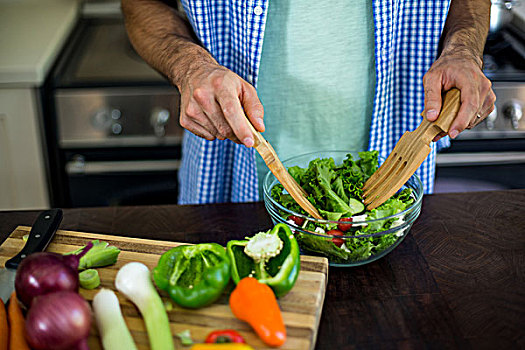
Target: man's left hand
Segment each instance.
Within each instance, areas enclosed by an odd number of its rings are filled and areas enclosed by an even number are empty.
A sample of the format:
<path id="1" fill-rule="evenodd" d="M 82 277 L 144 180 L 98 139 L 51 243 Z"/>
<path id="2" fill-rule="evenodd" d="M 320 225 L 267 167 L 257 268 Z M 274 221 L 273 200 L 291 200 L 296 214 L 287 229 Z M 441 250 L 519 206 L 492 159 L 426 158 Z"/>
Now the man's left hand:
<path id="1" fill-rule="evenodd" d="M 491 87 L 492 85 L 483 73 L 481 67 L 481 60 L 472 55 L 461 52 L 459 53 L 443 53 L 433 64 L 423 78 L 423 82 L 425 94 L 425 107 L 424 114 L 429 121 L 435 121 L 437 118 L 441 109 L 442 97 L 441 93 L 455 87 L 461 91 L 461 106 L 459 111 L 449 130 L 448 135 L 453 139 L 461 132 L 466 129 L 470 129 L 478 124 L 490 114 L 494 109 L 494 104 L 496 97 Z M 434 139 L 435 142 L 447 134 L 443 132 Z"/>

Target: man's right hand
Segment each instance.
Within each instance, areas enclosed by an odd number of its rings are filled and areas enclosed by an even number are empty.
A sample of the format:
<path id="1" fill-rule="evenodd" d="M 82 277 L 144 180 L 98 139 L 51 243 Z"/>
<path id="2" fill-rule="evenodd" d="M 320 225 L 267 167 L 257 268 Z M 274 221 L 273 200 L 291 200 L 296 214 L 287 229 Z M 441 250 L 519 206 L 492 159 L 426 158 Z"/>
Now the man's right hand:
<path id="1" fill-rule="evenodd" d="M 254 87 L 234 73 L 217 63 L 208 51 L 199 45 L 189 23 L 180 16 L 166 1 L 138 0 L 122 0 L 122 10 L 124 14 L 128 33 L 135 49 L 150 65 L 165 75 L 181 91 L 181 104 L 180 125 L 197 135 L 209 140 L 219 139 L 223 140 L 227 138 L 250 147 L 255 143 L 247 122 L 246 115 L 257 130 L 264 131 L 263 116 L 263 109 Z"/>
<path id="2" fill-rule="evenodd" d="M 247 124 L 246 115 L 258 131 L 264 132 L 263 116 L 264 112 L 262 105 L 253 86 L 231 71 L 224 67 L 217 64 L 205 63 L 189 74 L 181 85 L 181 104 L 180 125 L 196 135 L 211 141 L 217 139 L 221 140 L 229 139 L 237 143 L 241 143 L 251 148 L 254 144 L 254 138 Z"/>

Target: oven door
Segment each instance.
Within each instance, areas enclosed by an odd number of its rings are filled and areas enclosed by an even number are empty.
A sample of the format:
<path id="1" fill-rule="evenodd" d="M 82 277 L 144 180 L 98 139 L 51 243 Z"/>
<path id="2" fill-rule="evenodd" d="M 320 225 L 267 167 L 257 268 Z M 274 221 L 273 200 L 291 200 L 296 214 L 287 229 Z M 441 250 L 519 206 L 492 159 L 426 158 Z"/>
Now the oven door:
<path id="1" fill-rule="evenodd" d="M 437 193 L 456 192 L 482 191 L 521 188 L 525 188 L 525 152 L 516 151 L 514 152 L 492 152 L 454 153 L 454 152 L 438 154 L 436 162 L 436 179 L 434 191 Z"/>
<path id="2" fill-rule="evenodd" d="M 126 157 L 102 158 L 96 158 L 89 153 L 77 153 L 73 152 L 68 155 L 65 169 L 69 206 L 74 207 L 109 206 L 136 205 L 169 204 L 176 204 L 178 193 L 178 181 L 177 177 L 180 164 L 180 159 L 154 159 L 150 158 L 142 159 L 131 159 L 121 160 Z"/>

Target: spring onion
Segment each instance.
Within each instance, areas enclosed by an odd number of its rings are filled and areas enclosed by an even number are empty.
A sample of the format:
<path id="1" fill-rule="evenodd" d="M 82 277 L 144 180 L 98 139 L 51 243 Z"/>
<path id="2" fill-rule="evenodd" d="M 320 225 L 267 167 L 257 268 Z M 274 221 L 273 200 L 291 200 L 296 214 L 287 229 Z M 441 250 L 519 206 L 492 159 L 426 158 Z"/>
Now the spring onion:
<path id="1" fill-rule="evenodd" d="M 110 265 L 114 264 L 117 260 L 120 250 L 114 246 L 109 246 L 109 243 L 96 240 L 92 240 L 92 248 L 83 256 L 80 259 L 78 267 L 79 270 L 83 270 L 96 267 L 101 267 Z M 76 255 L 83 251 L 84 247 L 83 247 L 73 251 L 63 255 Z"/>
<path id="2" fill-rule="evenodd" d="M 100 284 L 100 279 L 98 271 L 94 269 L 86 269 L 88 270 L 81 271 L 79 274 L 79 283 L 82 288 L 87 289 L 93 289 L 97 288 Z"/>
<path id="3" fill-rule="evenodd" d="M 169 350 L 174 349 L 174 345 L 169 321 L 164 305 L 151 280 L 149 269 L 144 264 L 137 262 L 132 262 L 123 266 L 117 274 L 115 281 L 115 285 L 118 291 L 125 296 L 136 305 L 143 316 L 152 350 Z"/>
<path id="4" fill-rule="evenodd" d="M 184 330 L 178 333 L 176 333 L 176 336 L 180 338 L 182 345 L 187 346 L 192 345 L 193 343 L 193 342 L 189 328 Z"/>
<path id="5" fill-rule="evenodd" d="M 164 302 L 164 306 L 167 312 L 168 312 L 172 311 L 174 307 L 173 308 L 173 303 L 169 300 L 165 300 Z"/>
<path id="6" fill-rule="evenodd" d="M 107 350 L 136 350 L 137 348 L 123 318 L 118 299 L 113 291 L 108 289 L 103 289 L 96 294 L 93 300 L 93 305 L 96 322 L 101 338 L 103 348 Z"/>

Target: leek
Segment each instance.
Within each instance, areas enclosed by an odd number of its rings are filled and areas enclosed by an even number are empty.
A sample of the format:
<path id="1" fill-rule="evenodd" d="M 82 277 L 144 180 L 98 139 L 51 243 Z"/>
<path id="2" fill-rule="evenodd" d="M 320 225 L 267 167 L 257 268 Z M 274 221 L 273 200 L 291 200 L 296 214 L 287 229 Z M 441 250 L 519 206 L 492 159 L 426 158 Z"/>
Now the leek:
<path id="1" fill-rule="evenodd" d="M 93 300 L 93 305 L 95 317 L 104 350 L 138 350 L 123 318 L 118 299 L 112 290 L 103 289 L 96 294 Z"/>
<path id="2" fill-rule="evenodd" d="M 87 289 L 93 289 L 97 288 L 100 284 L 100 279 L 98 271 L 94 269 L 86 269 L 88 270 L 81 271 L 79 274 L 79 283 L 82 288 Z"/>
<path id="3" fill-rule="evenodd" d="M 174 345 L 168 317 L 162 301 L 151 280 L 149 269 L 144 264 L 137 262 L 132 262 L 123 266 L 117 274 L 115 281 L 116 289 L 137 306 L 144 319 L 150 343 L 151 350 L 170 350 L 174 349 Z"/>
<path id="4" fill-rule="evenodd" d="M 87 252 L 87 253 L 80 258 L 78 270 L 80 271 L 91 268 L 107 266 L 116 263 L 120 250 L 114 246 L 109 246 L 109 243 L 96 240 L 92 241 L 93 246 Z M 85 246 L 73 251 L 63 255 L 75 255 L 79 254 L 84 250 Z"/>
<path id="5" fill-rule="evenodd" d="M 176 334 L 176 336 L 180 338 L 182 345 L 186 346 L 193 345 L 193 342 L 189 328 L 184 330 Z"/>

